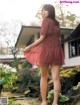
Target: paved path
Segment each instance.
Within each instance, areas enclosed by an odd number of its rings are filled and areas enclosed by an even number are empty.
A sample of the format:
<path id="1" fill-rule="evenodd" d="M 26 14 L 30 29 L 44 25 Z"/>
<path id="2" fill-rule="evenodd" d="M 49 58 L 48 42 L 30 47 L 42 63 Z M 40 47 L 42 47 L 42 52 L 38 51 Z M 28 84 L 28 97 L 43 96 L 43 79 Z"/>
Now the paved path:
<path id="1" fill-rule="evenodd" d="M 37 98 L 24 97 L 22 94 L 18 94 L 7 92 L 3 92 L 1 96 L 2 97 L 10 97 L 16 99 L 16 104 L 14 103 L 11 105 L 40 105 L 40 103 Z"/>

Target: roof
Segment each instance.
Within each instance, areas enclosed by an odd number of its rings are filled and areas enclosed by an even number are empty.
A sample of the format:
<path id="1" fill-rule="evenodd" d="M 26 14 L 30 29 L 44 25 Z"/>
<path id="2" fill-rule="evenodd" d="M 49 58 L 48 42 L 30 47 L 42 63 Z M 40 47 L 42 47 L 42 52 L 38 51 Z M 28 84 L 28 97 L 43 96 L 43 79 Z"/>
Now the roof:
<path id="1" fill-rule="evenodd" d="M 80 38 L 80 22 L 72 32 L 71 35 L 64 41 L 69 41 L 73 40 L 77 38 Z"/>
<path id="2" fill-rule="evenodd" d="M 26 45 L 30 39 L 32 35 L 33 35 L 40 32 L 40 28 L 42 27 L 36 26 L 22 26 L 21 30 L 18 37 L 17 41 L 15 45 L 15 47 L 20 48 L 25 48 L 26 46 Z M 64 35 L 62 34 L 66 35 L 70 35 L 70 34 L 73 29 L 74 28 L 61 27 L 61 34 Z"/>
<path id="3" fill-rule="evenodd" d="M 15 57 L 12 55 L 2 55 L 1 53 L 0 57 L 0 61 L 2 59 L 13 59 Z M 16 55 L 18 59 L 19 58 L 23 58 L 25 56 L 21 55 Z"/>
<path id="4" fill-rule="evenodd" d="M 34 33 L 39 33 L 40 29 L 40 27 L 38 26 L 22 26 L 19 36 L 15 45 L 15 47 L 19 47 L 23 48 L 27 46 L 26 45 L 30 39 L 32 35 L 36 34 Z"/>
<path id="5" fill-rule="evenodd" d="M 0 54 L 0 63 L 5 62 L 10 62 L 14 60 L 14 56 L 12 55 L 4 55 Z M 24 59 L 24 55 L 17 55 L 16 54 L 17 58 L 22 59 Z"/>

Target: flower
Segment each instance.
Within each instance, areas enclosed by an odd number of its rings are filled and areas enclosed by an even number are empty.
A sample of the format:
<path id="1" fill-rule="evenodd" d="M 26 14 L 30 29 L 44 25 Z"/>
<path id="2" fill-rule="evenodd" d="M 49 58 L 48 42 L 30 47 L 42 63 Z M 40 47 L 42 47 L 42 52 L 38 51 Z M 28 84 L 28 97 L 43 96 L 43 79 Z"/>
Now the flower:
<path id="1" fill-rule="evenodd" d="M 4 64 L 0 63 L 0 67 L 3 72 L 7 72 L 11 71 L 12 72 L 16 72 L 16 68 L 13 68 L 7 64 Z"/>
<path id="2" fill-rule="evenodd" d="M 12 72 L 16 72 L 16 69 L 14 68 L 11 69 Z"/>

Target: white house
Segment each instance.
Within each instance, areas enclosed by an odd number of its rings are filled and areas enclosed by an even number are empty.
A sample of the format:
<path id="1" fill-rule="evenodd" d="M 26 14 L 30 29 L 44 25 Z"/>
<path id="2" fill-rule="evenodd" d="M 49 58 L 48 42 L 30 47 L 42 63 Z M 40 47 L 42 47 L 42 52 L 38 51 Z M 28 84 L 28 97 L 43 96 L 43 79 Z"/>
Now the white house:
<path id="1" fill-rule="evenodd" d="M 73 28 L 61 27 L 61 42 L 65 57 L 65 65 L 63 66 L 71 66 L 80 65 L 80 24 L 79 24 L 75 27 L 77 28 Z M 22 26 L 19 36 L 15 45 L 15 47 L 20 48 L 24 48 L 28 45 L 32 43 L 37 39 L 39 38 L 40 28 L 39 26 Z"/>
<path id="2" fill-rule="evenodd" d="M 6 55 L 0 54 L 0 63 L 6 63 L 4 64 L 8 63 L 12 63 L 10 62 L 14 61 L 14 56 L 12 55 Z M 16 56 L 19 60 L 23 60 L 24 58 L 24 56 L 22 55 L 16 55 Z"/>
<path id="3" fill-rule="evenodd" d="M 67 66 L 71 66 L 80 65 L 80 24 L 77 25 L 77 26 L 72 32 L 69 36 L 69 37 L 65 39 L 64 43 L 64 47 L 65 61 L 65 65 Z"/>

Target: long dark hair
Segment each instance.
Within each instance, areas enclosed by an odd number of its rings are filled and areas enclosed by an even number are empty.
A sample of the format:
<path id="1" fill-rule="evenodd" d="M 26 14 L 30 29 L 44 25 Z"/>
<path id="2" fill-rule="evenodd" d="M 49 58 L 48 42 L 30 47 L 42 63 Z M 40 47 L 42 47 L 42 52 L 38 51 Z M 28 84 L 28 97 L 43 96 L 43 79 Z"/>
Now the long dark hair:
<path id="1" fill-rule="evenodd" d="M 49 4 L 45 4 L 42 9 L 42 12 L 44 10 L 48 11 L 49 14 L 47 18 L 50 18 L 54 20 L 55 24 L 55 25 L 59 25 L 59 22 L 56 20 L 55 15 L 55 9 L 53 5 Z"/>

